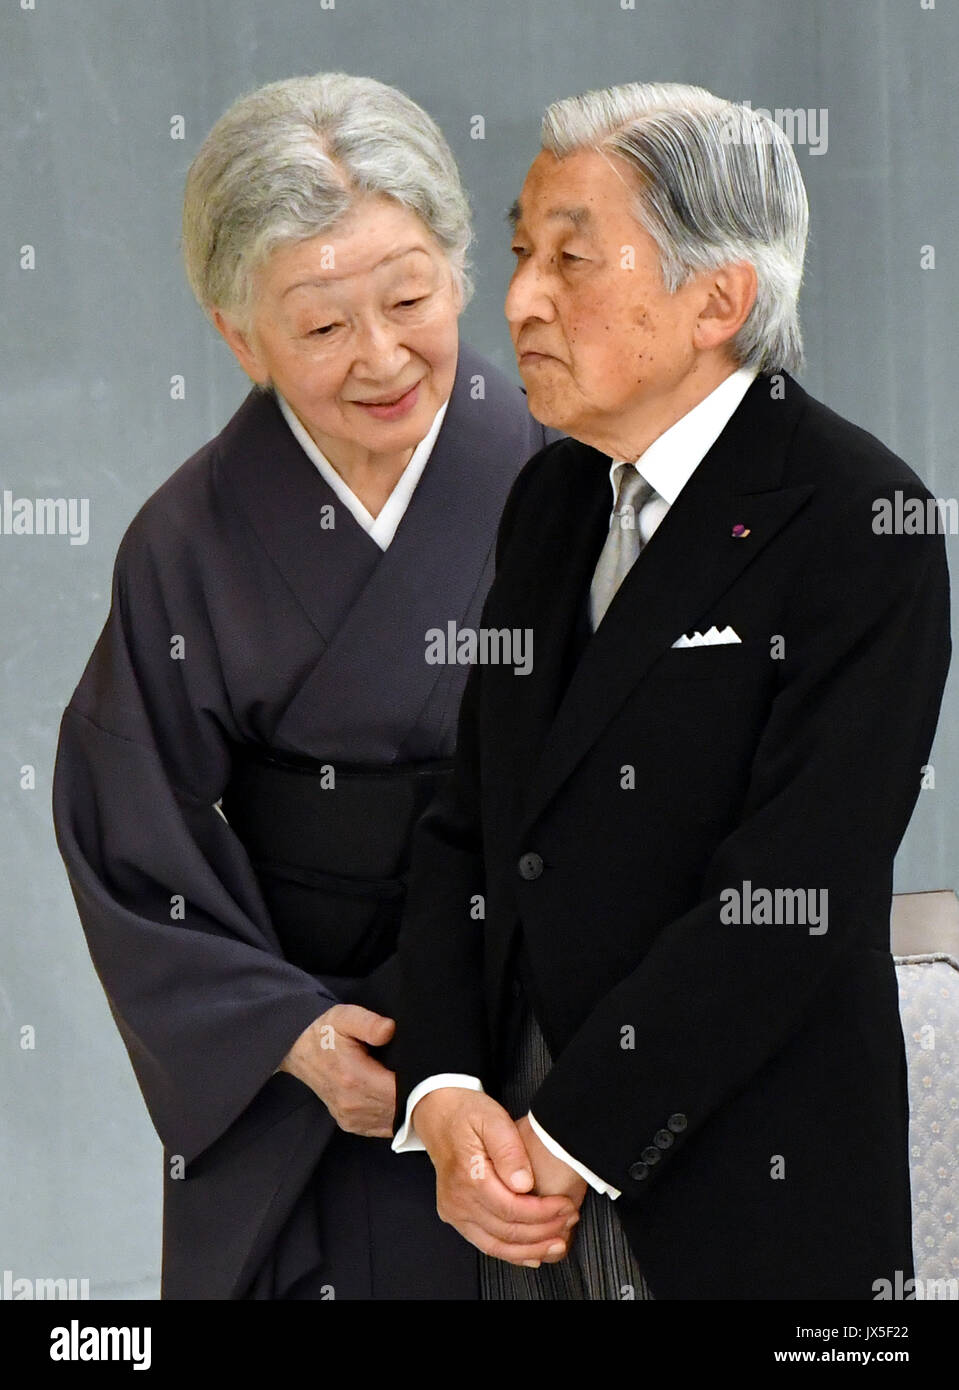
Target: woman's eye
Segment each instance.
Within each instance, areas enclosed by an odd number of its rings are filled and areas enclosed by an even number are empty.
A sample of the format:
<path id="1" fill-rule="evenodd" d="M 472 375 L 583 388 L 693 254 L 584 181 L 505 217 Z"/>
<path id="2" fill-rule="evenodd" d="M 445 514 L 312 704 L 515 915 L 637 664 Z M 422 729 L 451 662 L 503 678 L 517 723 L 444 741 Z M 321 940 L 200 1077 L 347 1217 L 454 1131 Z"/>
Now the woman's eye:
<path id="1" fill-rule="evenodd" d="M 314 328 L 310 331 L 312 335 L 317 335 L 324 336 L 330 333 L 337 325 L 335 324 L 328 324 Z"/>
<path id="2" fill-rule="evenodd" d="M 578 256 L 564 251 L 562 254 L 564 260 L 572 262 L 580 262 L 585 260 L 586 258 Z"/>
<path id="3" fill-rule="evenodd" d="M 528 250 L 526 247 L 519 245 L 514 245 L 510 248 L 512 253 L 518 258 L 523 256 L 528 255 Z"/>
<path id="4" fill-rule="evenodd" d="M 397 303 L 396 307 L 406 308 L 407 307 L 412 307 L 422 302 L 425 298 L 425 296 L 421 296 L 419 297 L 405 300 Z"/>

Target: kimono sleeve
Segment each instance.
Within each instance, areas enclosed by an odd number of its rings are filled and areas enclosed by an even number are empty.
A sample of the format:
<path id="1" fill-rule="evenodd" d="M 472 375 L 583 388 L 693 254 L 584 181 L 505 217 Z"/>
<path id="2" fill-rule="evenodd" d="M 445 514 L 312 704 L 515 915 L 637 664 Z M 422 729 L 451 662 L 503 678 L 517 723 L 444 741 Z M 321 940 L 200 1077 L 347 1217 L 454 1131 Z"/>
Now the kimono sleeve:
<path id="1" fill-rule="evenodd" d="M 93 962 L 134 1068 L 149 1113 L 165 1148 L 191 1162 L 229 1127 L 264 1086 L 300 1033 L 335 1001 L 315 979 L 284 960 L 248 857 L 216 805 L 229 775 L 230 704 L 205 597 L 197 544 L 174 525 L 159 525 L 155 514 L 139 513 L 117 552 L 109 617 L 61 722 L 53 783 L 53 810 L 56 835 Z"/>

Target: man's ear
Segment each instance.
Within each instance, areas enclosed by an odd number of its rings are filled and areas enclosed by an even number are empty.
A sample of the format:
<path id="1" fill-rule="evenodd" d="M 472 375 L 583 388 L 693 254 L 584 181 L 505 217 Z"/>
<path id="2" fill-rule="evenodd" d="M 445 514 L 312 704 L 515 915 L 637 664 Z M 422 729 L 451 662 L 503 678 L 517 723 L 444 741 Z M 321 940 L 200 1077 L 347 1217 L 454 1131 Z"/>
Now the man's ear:
<path id="1" fill-rule="evenodd" d="M 705 273 L 703 277 L 706 301 L 697 318 L 694 328 L 694 345 L 701 350 L 719 347 L 731 340 L 746 321 L 755 301 L 757 290 L 757 278 L 754 266 L 747 262 L 736 262 Z"/>
<path id="2" fill-rule="evenodd" d="M 242 330 L 236 320 L 218 309 L 214 309 L 212 313 L 213 322 L 225 340 L 244 371 L 257 385 L 264 386 L 269 383 L 269 372 L 261 359 L 253 333 Z"/>

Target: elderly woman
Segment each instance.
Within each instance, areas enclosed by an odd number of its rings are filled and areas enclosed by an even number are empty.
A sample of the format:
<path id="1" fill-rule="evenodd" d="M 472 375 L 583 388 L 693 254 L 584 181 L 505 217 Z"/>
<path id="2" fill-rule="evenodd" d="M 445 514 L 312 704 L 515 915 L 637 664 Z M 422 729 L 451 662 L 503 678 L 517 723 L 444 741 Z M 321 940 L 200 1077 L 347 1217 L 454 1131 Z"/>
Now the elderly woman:
<path id="1" fill-rule="evenodd" d="M 370 79 L 328 74 L 273 83 L 238 101 L 215 125 L 188 171 L 182 242 L 191 287 L 255 386 L 220 433 L 180 466 L 135 515 L 118 550 L 109 617 L 61 723 L 54 787 L 55 826 L 90 951 L 164 1149 L 163 1298 L 475 1298 L 475 1252 L 436 1217 L 430 1160 L 390 1152 L 395 1077 L 384 1061 L 394 1026 L 394 949 L 413 823 L 450 768 L 466 665 L 436 660 L 435 629 L 476 629 L 492 574 L 495 528 L 514 476 L 549 436 L 528 414 L 522 392 L 458 340 L 458 316 L 468 296 L 469 209 L 450 150 L 432 119 L 402 93 Z"/>

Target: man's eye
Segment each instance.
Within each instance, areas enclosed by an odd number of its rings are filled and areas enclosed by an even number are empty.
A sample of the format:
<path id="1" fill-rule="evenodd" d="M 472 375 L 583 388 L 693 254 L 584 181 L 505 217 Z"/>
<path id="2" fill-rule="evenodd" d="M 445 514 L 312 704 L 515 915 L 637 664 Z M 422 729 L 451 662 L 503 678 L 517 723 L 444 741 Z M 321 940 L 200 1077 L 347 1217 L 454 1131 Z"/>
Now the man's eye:
<path id="1" fill-rule="evenodd" d="M 329 334 L 337 325 L 334 323 L 317 327 L 310 330 L 311 335 L 317 335 L 324 336 Z"/>
<path id="2" fill-rule="evenodd" d="M 519 260 L 529 256 L 530 252 L 528 248 L 520 245 L 513 245 L 510 250 Z M 576 263 L 585 261 L 589 258 L 579 256 L 566 252 L 561 252 L 561 257 L 565 262 Z"/>
<path id="3" fill-rule="evenodd" d="M 415 298 L 399 301 L 396 306 L 401 308 L 412 307 L 424 301 L 427 296 L 421 296 Z"/>

